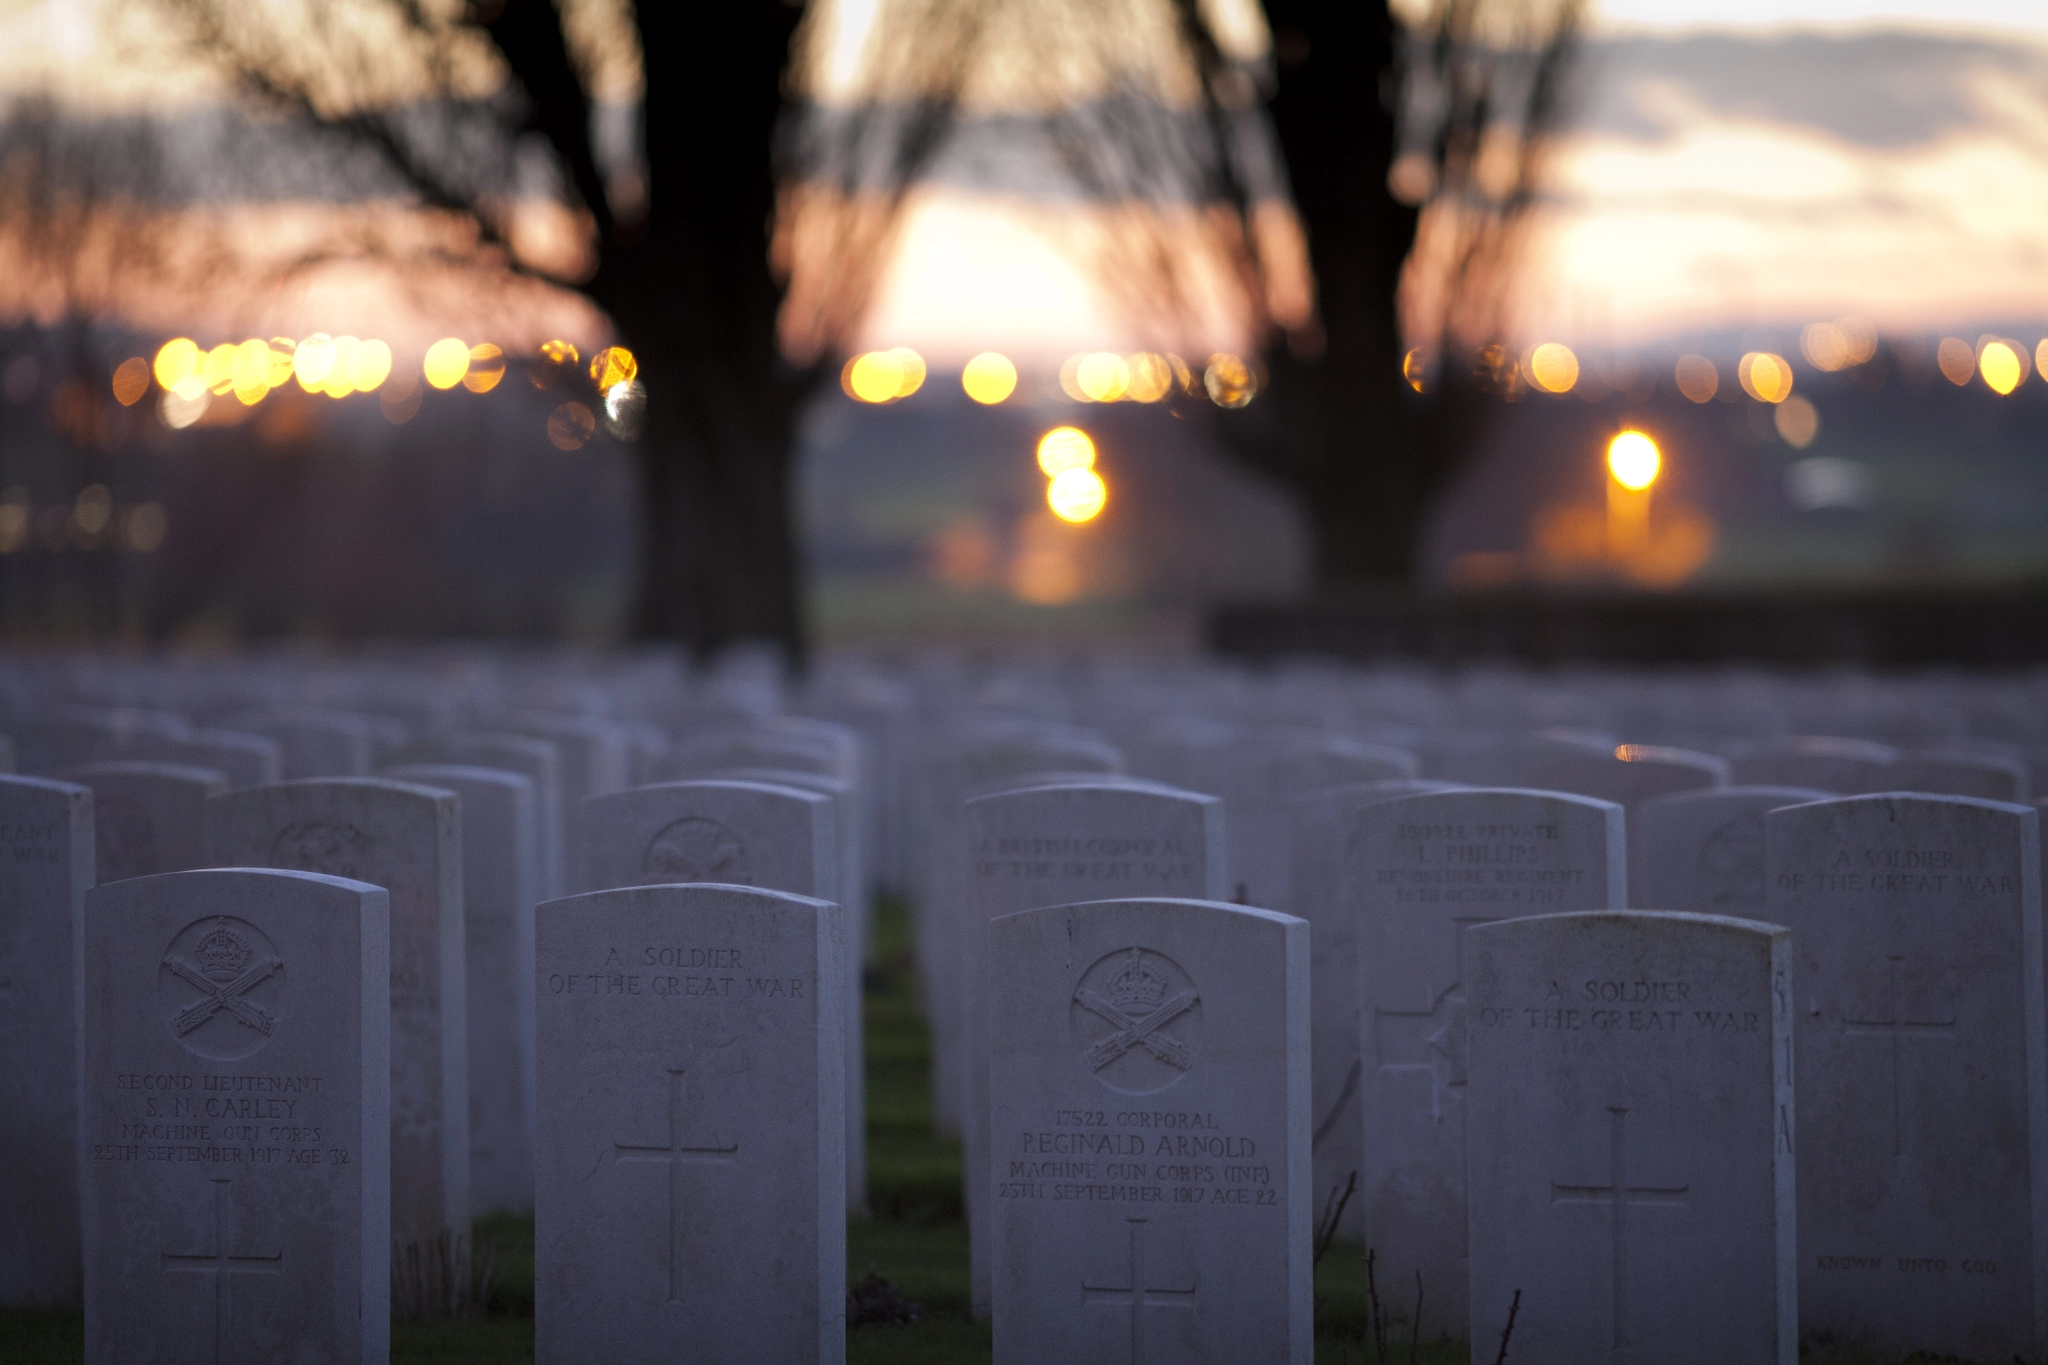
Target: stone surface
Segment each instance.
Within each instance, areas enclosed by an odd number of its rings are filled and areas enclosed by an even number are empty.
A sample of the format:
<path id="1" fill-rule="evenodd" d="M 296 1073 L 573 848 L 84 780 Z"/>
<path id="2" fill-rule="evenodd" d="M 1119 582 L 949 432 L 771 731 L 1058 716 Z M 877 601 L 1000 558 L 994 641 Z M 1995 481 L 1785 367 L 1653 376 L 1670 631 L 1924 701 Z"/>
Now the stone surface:
<path id="1" fill-rule="evenodd" d="M 87 896 L 85 923 L 82 1217 L 85 1230 L 85 1360 L 95 1365 L 151 1361 L 280 1361 L 382 1365 L 389 1359 L 389 947 L 387 894 L 367 884 L 297 873 L 235 869 L 180 872 L 102 886 Z"/>
<path id="2" fill-rule="evenodd" d="M 1895 790 L 1957 795 L 2024 804 L 2031 798 L 2028 766 L 2016 756 L 1947 749 L 1912 750 L 1902 755 L 1896 772 L 1890 776 L 1889 786 Z"/>
<path id="3" fill-rule="evenodd" d="M 174 736 L 138 735 L 122 747 L 120 757 L 172 763 L 220 771 L 234 787 L 261 785 L 281 781 L 285 777 L 282 746 L 274 739 L 261 735 L 222 730 L 195 730 Z"/>
<path id="4" fill-rule="evenodd" d="M 2048 1337 L 2048 1198 L 2024 1196 L 2048 1178 L 2048 1044 L 2044 1031 L 2038 816 L 2032 808 L 1953 797 L 1886 794 L 1780 808 L 1765 816 L 1769 918 L 1792 929 L 1795 952 L 1801 1330 L 1897 1356 L 1914 1350 L 1984 1359 L 2042 1355 Z"/>
<path id="5" fill-rule="evenodd" d="M 1226 798 L 1232 899 L 1291 913 L 1289 802 L 1303 792 L 1349 783 L 1416 777 L 1417 761 L 1406 752 L 1360 742 L 1339 734 L 1312 731 L 1259 729 L 1246 732 L 1230 747 L 1221 795 Z"/>
<path id="6" fill-rule="evenodd" d="M 836 889 L 823 895 L 841 905 L 848 979 L 843 995 L 847 1016 L 845 1025 L 847 1148 L 847 1192 L 850 1209 L 861 1213 L 867 1209 L 865 1059 L 861 979 L 867 961 L 870 936 L 865 853 L 861 838 L 860 816 L 852 785 L 843 779 L 810 772 L 741 769 L 706 775 L 712 779 L 751 782 L 815 792 L 832 799 L 835 845 Z"/>
<path id="7" fill-rule="evenodd" d="M 567 891 L 567 812 L 563 801 L 559 750 L 552 741 L 526 735 L 481 731 L 457 731 L 415 742 L 405 753 L 406 763 L 446 763 L 506 770 L 524 775 L 534 784 L 540 842 L 538 861 L 542 899 L 554 898 Z"/>
<path id="8" fill-rule="evenodd" d="M 531 1213 L 535 1114 L 533 1086 L 534 1004 L 531 965 L 534 940 L 534 908 L 539 903 L 538 814 L 533 783 L 521 774 L 486 767 L 422 764 L 387 769 L 388 777 L 454 792 L 460 799 L 463 859 L 471 1197 L 476 1212 Z"/>
<path id="9" fill-rule="evenodd" d="M 536 1357 L 564 1363 L 668 1359 L 733 1363 L 842 1361 L 845 1349 L 845 1205 L 840 913 L 830 902 L 726 885 L 663 885 L 596 892 L 547 903 L 539 909 L 537 953 L 539 1128 L 536 1223 Z"/>
<path id="10" fill-rule="evenodd" d="M 1474 788 L 1406 797 L 1357 810 L 1347 844 L 1345 901 L 1354 907 L 1359 973 L 1361 1169 L 1359 1193 L 1366 1241 L 1377 1252 L 1384 1283 L 1405 1287 L 1389 1312 L 1410 1315 L 1405 1288 L 1423 1277 L 1422 1336 L 1464 1338 L 1467 1307 L 1465 1173 L 1468 929 L 1497 919 L 1625 906 L 1625 852 L 1622 808 L 1613 803 L 1559 793 Z"/>
<path id="11" fill-rule="evenodd" d="M 962 804 L 969 796 L 1019 784 L 1019 779 L 1048 772 L 1118 774 L 1125 768 L 1121 751 L 1097 737 L 1070 727 L 1029 722 L 1006 721 L 973 727 L 965 734 L 932 736 L 928 758 L 916 781 L 912 833 L 923 845 L 925 859 L 913 892 L 920 908 L 915 927 L 918 961 L 931 963 L 967 961 L 967 859 Z M 945 1022 L 958 1019 L 966 1007 L 960 971 L 931 972 L 923 983 L 928 1016 L 934 1020 L 932 1079 L 935 1122 L 942 1133 L 959 1137 L 967 1107 L 968 1074 L 961 1030 Z"/>
<path id="12" fill-rule="evenodd" d="M 1765 915 L 1764 815 L 1777 807 L 1832 798 L 1836 793 L 1809 788 L 1756 786 L 1682 792 L 1648 801 L 1639 806 L 1631 861 L 1630 900 L 1636 908 L 1755 918 Z"/>
<path id="13" fill-rule="evenodd" d="M 424 1257 L 443 1234 L 464 1238 L 470 1219 L 465 935 L 458 798 L 443 790 L 379 778 L 299 780 L 224 793 L 209 799 L 207 814 L 209 860 L 220 866 L 288 868 L 372 883 L 390 892 L 391 1238 L 401 1248 L 417 1245 Z"/>
<path id="14" fill-rule="evenodd" d="M 1309 1365 L 1314 1351 L 1309 1103 L 1308 925 L 1297 919 L 1254 908 L 1203 901 L 1125 900 L 1036 909 L 1001 917 L 991 924 L 993 959 L 1004 964 L 992 990 L 992 1150 L 995 1162 L 994 1359 L 1001 1365 L 1078 1361 L 1157 1365 Z"/>
<path id="15" fill-rule="evenodd" d="M 1730 781 L 1736 784 L 1805 787 L 1845 793 L 1860 793 L 1894 788 L 1899 754 L 1894 747 L 1874 741 L 1816 736 L 1799 736 L 1776 741 L 1736 754 L 1730 761 Z"/>
<path id="16" fill-rule="evenodd" d="M 963 1126 L 964 1193 L 970 1233 L 971 1304 L 977 1316 L 987 1316 L 992 1302 L 992 1251 L 988 1005 L 993 971 L 985 926 L 996 917 L 1028 909 L 1108 898 L 1223 900 L 1226 880 L 1222 800 L 1216 797 L 1148 785 L 1099 781 L 1019 788 L 974 798 L 964 806 L 969 853 L 970 957 L 957 965 L 971 984 L 961 1025 L 969 1068 L 969 1119 Z"/>
<path id="17" fill-rule="evenodd" d="M 1346 895 L 1345 868 L 1347 843 L 1355 813 L 1365 806 L 1410 795 L 1456 789 L 1454 784 L 1428 779 L 1406 778 L 1331 786 L 1294 797 L 1289 808 L 1291 896 L 1295 914 L 1311 924 L 1312 1139 L 1317 1216 L 1333 1196 L 1344 1208 L 1338 1236 L 1351 1241 L 1363 1237 L 1362 1202 L 1343 1193 L 1353 1174 L 1363 1169 L 1358 1091 L 1360 1083 L 1356 906 Z"/>
<path id="18" fill-rule="evenodd" d="M 93 797 L 87 787 L 43 778 L 0 776 L 0 1117 L 0 1308 L 76 1303 L 80 1293 L 80 1237 L 78 1208 L 76 991 L 77 947 L 84 893 L 94 884 Z"/>
<path id="19" fill-rule="evenodd" d="M 1528 1365 L 1578 1365 L 1597 1360 L 1696 1365 L 1798 1361 L 1792 1066 L 1791 932 L 1777 926 L 1717 916 L 1611 912 L 1542 916 L 1473 927 L 1467 937 L 1471 963 L 1467 1105 L 1471 1339 L 1478 1359 L 1500 1338 L 1515 1307 L 1511 1357 Z"/>
<path id="20" fill-rule="evenodd" d="M 223 728 L 267 736 L 275 740 L 281 748 L 286 779 L 366 776 L 376 769 L 379 726 L 370 717 L 312 707 L 281 707 L 229 716 L 223 723 Z"/>
<path id="21" fill-rule="evenodd" d="M 134 756 L 133 747 L 144 742 L 182 736 L 189 730 L 182 719 L 172 714 L 131 707 L 108 708 L 77 705 L 60 705 L 35 712 L 17 726 L 13 737 L 22 771 L 46 776 L 83 763 Z"/>
<path id="22" fill-rule="evenodd" d="M 517 712 L 494 721 L 491 728 L 553 741 L 557 747 L 564 812 L 574 813 L 586 798 L 627 788 L 631 778 L 631 737 L 622 726 L 596 718 L 541 712 Z"/>
<path id="23" fill-rule="evenodd" d="M 94 795 L 96 878 L 101 883 L 147 875 L 200 868 L 206 865 L 204 817 L 206 799 L 227 788 L 227 778 L 220 771 L 177 764 L 137 761 L 112 761 L 83 765 L 65 771 L 64 778 L 92 788 Z"/>
<path id="24" fill-rule="evenodd" d="M 752 886 L 831 901 L 843 888 L 835 797 L 825 791 L 753 781 L 706 779 L 652 784 L 593 798 L 583 804 L 578 822 L 583 890 L 634 885 L 707 882 Z M 854 1211 L 866 1210 L 864 1076 L 859 1074 L 858 961 L 842 950 L 847 977 L 836 996 L 849 1016 L 842 1023 L 842 1058 L 848 1068 L 841 1108 L 847 1152 L 843 1187 Z"/>
<path id="25" fill-rule="evenodd" d="M 705 882 L 753 886 L 828 899 L 840 890 L 832 798 L 819 792 L 755 782 L 699 780 L 651 784 L 590 799 L 580 807 L 576 824 L 579 874 L 575 884 L 583 891 L 634 885 Z"/>

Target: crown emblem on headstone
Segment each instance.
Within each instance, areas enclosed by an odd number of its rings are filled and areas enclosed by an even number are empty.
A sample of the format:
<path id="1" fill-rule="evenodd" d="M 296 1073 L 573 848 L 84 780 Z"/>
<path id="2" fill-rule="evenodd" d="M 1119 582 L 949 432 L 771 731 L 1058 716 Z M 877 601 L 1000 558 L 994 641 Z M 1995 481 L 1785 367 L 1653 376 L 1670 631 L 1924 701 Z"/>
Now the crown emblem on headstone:
<path id="1" fill-rule="evenodd" d="M 242 937 L 221 923 L 194 945 L 193 952 L 202 973 L 209 979 L 220 982 L 232 981 L 242 973 L 253 953 L 253 949 Z"/>
<path id="2" fill-rule="evenodd" d="M 1168 982 L 1145 963 L 1142 949 L 1132 948 L 1125 963 L 1110 981 L 1111 998 L 1117 1008 L 1127 1013 L 1140 1010 L 1149 1012 L 1158 1008 L 1165 1001 L 1169 988 Z"/>

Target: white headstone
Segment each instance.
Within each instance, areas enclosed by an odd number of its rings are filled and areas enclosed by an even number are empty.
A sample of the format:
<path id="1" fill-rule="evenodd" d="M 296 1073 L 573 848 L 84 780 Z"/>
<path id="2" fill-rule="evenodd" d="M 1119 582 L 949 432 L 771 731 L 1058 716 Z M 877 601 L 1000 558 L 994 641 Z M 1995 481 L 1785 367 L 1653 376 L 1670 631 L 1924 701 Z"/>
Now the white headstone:
<path id="1" fill-rule="evenodd" d="M 1456 789 L 1454 784 L 1416 777 L 1334 786 L 1296 796 L 1290 804 L 1291 895 L 1295 914 L 1311 924 L 1312 1138 L 1316 1208 L 1344 1206 L 1338 1235 L 1350 1241 L 1363 1238 L 1362 1205 L 1356 1197 L 1343 1197 L 1352 1175 L 1363 1171 L 1358 1095 L 1361 1076 L 1355 905 L 1347 896 L 1345 873 L 1346 851 L 1355 813 L 1364 806 L 1405 796 Z"/>
<path id="2" fill-rule="evenodd" d="M 94 796 L 96 875 L 99 883 L 206 866 L 204 816 L 206 799 L 228 787 L 225 775 L 216 770 L 147 761 L 109 761 L 68 769 L 64 777 L 92 788 Z"/>
<path id="3" fill-rule="evenodd" d="M 623 886 L 705 882 L 751 886 L 829 901 L 841 893 L 843 882 L 834 796 L 823 791 L 752 781 L 709 779 L 651 784 L 590 799 L 581 808 L 578 825 L 583 890 Z M 841 1057 L 848 1070 L 841 1109 L 846 1145 L 844 1188 L 854 1210 L 866 1210 L 864 1077 L 853 1074 L 863 1064 L 858 1048 L 842 1047 Z M 842 1039 L 859 1040 L 859 963 L 844 949 L 840 958 L 848 975 L 835 996 L 848 1016 L 842 1023 Z"/>
<path id="4" fill-rule="evenodd" d="M 728 779 L 661 783 L 619 791 L 585 801 L 579 809 L 576 825 L 579 852 L 577 886 L 584 891 L 635 885 L 704 882 L 755 886 L 828 900 L 840 890 L 832 798 L 820 792 Z"/>
<path id="5" fill-rule="evenodd" d="M 1897 749 L 1875 741 L 1819 736 L 1802 736 L 1773 741 L 1735 755 L 1730 761 L 1730 780 L 1737 785 L 1793 786 L 1848 793 L 1888 790 L 1896 786 Z"/>
<path id="6" fill-rule="evenodd" d="M 1233 883 L 1232 899 L 1291 913 L 1290 880 L 1289 801 L 1303 792 L 1350 783 L 1416 777 L 1417 765 L 1411 754 L 1349 739 L 1343 735 L 1291 730 L 1250 730 L 1232 748 L 1223 794 L 1227 800 L 1228 873 Z"/>
<path id="7" fill-rule="evenodd" d="M 1312 1239 L 1309 1180 L 1308 925 L 1261 909 L 1202 901 L 1126 900 L 1037 909 L 1004 916 L 991 924 L 993 957 L 1004 964 L 992 990 L 992 1152 L 995 1163 L 994 1358 L 998 1365 L 1036 1365 L 1051 1361 L 1125 1361 L 1137 1365 L 1308 1365 L 1313 1354 Z"/>
<path id="8" fill-rule="evenodd" d="M 1897 770 L 1889 775 L 1889 784 L 1897 790 L 1957 795 L 2024 804 L 2031 798 L 2028 766 L 2018 756 L 1950 749 L 1912 750 L 1902 755 Z"/>
<path id="9" fill-rule="evenodd" d="M 183 736 L 189 728 L 175 715 L 126 707 L 57 706 L 27 717 L 16 729 L 13 738 L 23 772 L 49 774 L 84 763 L 132 756 L 132 746 L 148 741 Z"/>
<path id="10" fill-rule="evenodd" d="M 1792 1064 L 1791 933 L 1775 925 L 1701 915 L 1613 912 L 1543 916 L 1475 927 L 1466 939 L 1471 953 L 1467 1105 L 1471 1338 L 1474 1359 L 1486 1359 L 1514 1312 L 1511 1358 L 1529 1365 L 1582 1365 L 1595 1360 L 1715 1365 L 1736 1361 L 1795 1365 L 1799 1358 Z"/>
<path id="11" fill-rule="evenodd" d="M 1891 793 L 1780 808 L 1765 816 L 1770 918 L 1794 932 L 1802 1329 L 1848 1346 L 1895 1354 L 1919 1351 L 1999 1358 L 2048 1350 L 2048 1199 L 2020 1197 L 2048 1179 L 2048 1039 L 2044 1034 L 2038 817 L 2032 808 L 1954 797 Z"/>
<path id="12" fill-rule="evenodd" d="M 443 790 L 379 778 L 305 780 L 226 792 L 210 799 L 207 812 L 209 860 L 221 866 L 286 868 L 367 882 L 390 893 L 391 1236 L 401 1249 L 416 1247 L 425 1264 L 443 1235 L 466 1240 L 470 1217 L 465 942 L 458 798 Z"/>
<path id="13" fill-rule="evenodd" d="M 971 1303 L 976 1316 L 987 1316 L 992 1302 L 992 1246 L 988 1003 L 995 966 L 989 955 L 986 925 L 997 917 L 1023 910 L 1106 897 L 1223 900 L 1225 882 L 1223 812 L 1220 798 L 1161 787 L 1097 782 L 1021 788 L 982 796 L 966 802 L 965 814 L 970 863 L 971 957 L 955 966 L 970 983 L 963 1050 L 969 1063 L 970 1118 L 963 1126 L 965 1199 L 970 1233 Z"/>
<path id="14" fill-rule="evenodd" d="M 389 943 L 386 893 L 374 886 L 305 874 L 237 869 L 182 872 L 115 883 L 88 893 L 85 917 L 82 1218 L 85 1231 L 85 1359 L 95 1365 L 145 1361 L 315 1360 L 380 1365 L 389 1360 Z"/>
<path id="15" fill-rule="evenodd" d="M 538 815 L 532 782 L 521 774 L 484 767 L 421 764 L 387 769 L 387 776 L 456 793 L 461 800 L 472 1205 L 476 1210 L 530 1213 L 532 1205 L 534 1000 L 530 968 L 534 941 L 534 908 L 538 902 Z"/>
<path id="16" fill-rule="evenodd" d="M 847 1123 L 847 1190 L 850 1209 L 864 1212 L 867 1207 L 866 1170 L 866 1122 L 864 1026 L 861 983 L 870 937 L 866 868 L 860 834 L 860 816 L 851 783 L 819 773 L 741 769 L 705 775 L 708 780 L 729 780 L 795 788 L 825 795 L 834 803 L 833 825 L 836 845 L 836 888 L 823 895 L 841 905 L 848 983 L 843 995 L 847 1012 L 846 1028 L 847 1088 L 845 1108 Z"/>
<path id="17" fill-rule="evenodd" d="M 364 776 L 374 772 L 377 763 L 379 727 L 369 718 L 352 713 L 293 706 L 229 716 L 223 723 L 223 728 L 268 736 L 281 746 L 287 779 Z"/>
<path id="18" fill-rule="evenodd" d="M 540 1113 L 536 1195 L 536 1355 L 544 1361 L 601 1363 L 678 1357 L 709 1362 L 840 1362 L 845 1354 L 845 1214 L 840 912 L 830 902 L 726 885 L 662 885 L 596 892 L 547 903 L 539 910 L 536 976 Z"/>
<path id="19" fill-rule="evenodd" d="M 564 811 L 574 812 L 586 798 L 625 789 L 631 780 L 631 746 L 629 734 L 614 722 L 589 717 L 542 712 L 518 712 L 495 721 L 491 728 L 553 741 L 557 745 Z"/>
<path id="20" fill-rule="evenodd" d="M 76 1303 L 80 1292 L 79 1168 L 78 1161 L 77 943 L 85 891 L 94 884 L 93 797 L 86 787 L 41 778 L 0 776 L 0 1116 L 0 1284 L 0 1307 L 34 1307 Z"/>
<path id="21" fill-rule="evenodd" d="M 1362 1152 L 1359 1192 L 1365 1235 L 1386 1284 L 1403 1287 L 1388 1312 L 1399 1320 L 1412 1314 L 1405 1291 L 1420 1273 L 1425 1289 L 1421 1329 L 1424 1339 L 1467 1336 L 1465 1167 L 1468 929 L 1498 919 L 1625 906 L 1626 866 L 1622 808 L 1613 803 L 1559 793 L 1475 788 L 1406 797 L 1360 809 L 1347 844 L 1346 902 L 1354 907 L 1359 980 Z"/>
<path id="22" fill-rule="evenodd" d="M 482 731 L 458 731 L 416 742 L 405 752 L 408 763 L 447 763 L 512 771 L 527 777 L 534 785 L 540 844 L 538 861 L 542 900 L 554 898 L 567 892 L 567 809 L 564 804 L 558 747 L 551 741 L 527 735 Z"/>
<path id="23" fill-rule="evenodd" d="M 122 757 L 172 763 L 220 771 L 234 787 L 261 785 L 281 781 L 285 776 L 282 745 L 268 736 L 221 730 L 194 730 L 178 736 L 137 736 L 122 748 Z"/>
<path id="24" fill-rule="evenodd" d="M 925 863 L 917 887 L 916 956 L 923 965 L 968 961 L 969 947 L 965 938 L 968 875 L 961 803 L 969 796 L 1010 785 L 1027 776 L 1048 772 L 1117 774 L 1124 768 L 1120 751 L 1098 738 L 1060 725 L 1004 722 L 974 729 L 966 735 L 934 737 L 939 746 L 918 778 L 913 830 L 922 843 Z M 927 969 L 923 981 L 927 1014 L 932 1023 L 932 1079 L 935 1122 L 943 1134 L 960 1135 L 967 1111 L 969 1078 L 960 1020 L 966 1006 L 960 971 Z"/>
<path id="25" fill-rule="evenodd" d="M 1781 806 L 1833 798 L 1834 793 L 1810 788 L 1755 786 L 1686 791 L 1644 802 L 1639 808 L 1631 858 L 1630 899 L 1636 908 L 1755 918 L 1765 915 L 1764 815 Z"/>

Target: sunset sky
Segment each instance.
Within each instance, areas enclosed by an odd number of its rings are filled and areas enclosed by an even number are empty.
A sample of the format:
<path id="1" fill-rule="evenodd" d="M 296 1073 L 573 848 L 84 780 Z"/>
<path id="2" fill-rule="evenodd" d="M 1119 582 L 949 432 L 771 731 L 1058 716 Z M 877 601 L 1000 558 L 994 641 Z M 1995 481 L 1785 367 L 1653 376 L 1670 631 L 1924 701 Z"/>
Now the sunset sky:
<path id="1" fill-rule="evenodd" d="M 2026 0 L 1959 5 L 1938 0 L 1598 0 L 1587 45 L 1577 122 L 1552 161 L 1552 199 L 1531 242 L 1516 314 L 1522 342 L 1553 338 L 1592 348 L 1673 337 L 1734 342 L 1745 329 L 1776 329 L 1855 312 L 1894 332 L 1932 332 L 2048 320 L 2048 4 Z M 1141 345 L 1053 240 L 1007 203 L 948 190 L 915 214 L 866 332 L 872 345 L 917 345 L 942 362 L 994 346 L 1042 363 L 1078 349 Z"/>

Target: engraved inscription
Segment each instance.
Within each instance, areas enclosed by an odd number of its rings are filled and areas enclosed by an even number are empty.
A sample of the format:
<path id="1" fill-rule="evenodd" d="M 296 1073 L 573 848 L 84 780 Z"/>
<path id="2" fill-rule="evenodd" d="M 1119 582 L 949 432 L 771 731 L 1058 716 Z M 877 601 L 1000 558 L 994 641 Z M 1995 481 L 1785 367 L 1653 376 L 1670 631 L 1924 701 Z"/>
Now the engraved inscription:
<path id="1" fill-rule="evenodd" d="M 1154 1094 L 1177 1082 L 1192 1067 L 1201 1042 L 1202 1009 L 1199 993 L 1184 969 L 1161 953 L 1135 946 L 1105 955 L 1083 972 L 1070 1001 L 1070 1027 L 1084 1066 L 1109 1088 L 1128 1094 Z"/>
<path id="2" fill-rule="evenodd" d="M 1173 838 L 1059 837 L 1002 837 L 983 840 L 975 850 L 974 871 L 978 878 L 1005 877 L 1025 881 L 1066 880 L 1113 882 L 1143 880 L 1149 883 L 1173 879 L 1196 879 L 1202 874 L 1200 860 L 1184 842 Z"/>
<path id="3" fill-rule="evenodd" d="M 747 853 L 744 844 L 730 829 L 716 821 L 701 817 L 690 817 L 670 823 L 654 835 L 643 856 L 642 873 L 654 883 L 718 883 L 751 885 Z"/>
<path id="4" fill-rule="evenodd" d="M 1372 879 L 1397 905 L 1550 906 L 1562 904 L 1567 891 L 1584 887 L 1590 874 L 1585 868 L 1565 864 L 1566 842 L 1559 826 L 1551 823 L 1493 822 L 1398 823 L 1387 862 L 1369 869 Z M 1361 857 L 1363 834 L 1354 834 L 1350 857 Z"/>
<path id="5" fill-rule="evenodd" d="M 273 841 L 270 864 L 276 867 L 379 883 L 381 877 L 371 875 L 376 841 L 353 824 L 321 822 L 293 822 L 285 826 Z"/>
<path id="6" fill-rule="evenodd" d="M 283 960 L 271 940 L 253 924 L 232 916 L 208 916 L 190 923 L 173 937 L 159 965 L 156 996 L 173 1037 L 188 1051 L 211 1060 L 236 1060 L 250 1056 L 266 1044 L 278 1028 L 285 975 Z"/>
<path id="7" fill-rule="evenodd" d="M 1765 824 L 1762 812 L 1753 812 L 1728 821 L 1714 830 L 1701 845 L 1696 868 L 1696 885 L 1705 892 L 1705 910 L 1711 913 L 1734 913 L 1752 910 L 1763 905 L 1766 890 L 1765 855 Z"/>
<path id="8" fill-rule="evenodd" d="M 345 1136 L 323 1113 L 324 1077 L 303 1075 L 232 1076 L 123 1072 L 114 1077 L 116 1123 L 113 1141 L 93 1143 L 88 1152 L 92 1161 L 261 1166 L 348 1165 L 352 1159 L 349 1148 L 321 1145 Z"/>
<path id="9" fill-rule="evenodd" d="M 68 855 L 65 838 L 65 822 L 61 817 L 43 821 L 15 820 L 0 823 L 0 861 L 17 865 L 61 866 Z"/>
<path id="10" fill-rule="evenodd" d="M 1524 1028 L 1535 1031 L 1613 1033 L 1698 1033 L 1742 1035 L 1761 1033 L 1767 1020 L 1761 1010 L 1725 1009 L 1708 999 L 1708 992 L 1700 983 L 1642 978 L 1631 980 L 1598 979 L 1548 984 L 1541 1005 L 1488 1004 L 1473 1012 L 1473 1026 L 1484 1029 Z"/>

